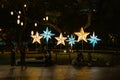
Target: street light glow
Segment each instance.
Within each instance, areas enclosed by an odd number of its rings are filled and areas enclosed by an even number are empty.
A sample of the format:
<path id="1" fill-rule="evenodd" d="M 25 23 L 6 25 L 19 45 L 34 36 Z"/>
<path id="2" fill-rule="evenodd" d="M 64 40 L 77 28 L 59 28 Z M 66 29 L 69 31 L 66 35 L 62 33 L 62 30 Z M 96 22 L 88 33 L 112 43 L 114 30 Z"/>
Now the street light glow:
<path id="1" fill-rule="evenodd" d="M 14 12 L 12 11 L 9 13 L 12 15 L 14 15 Z"/>
<path id="2" fill-rule="evenodd" d="M 35 23 L 34 25 L 36 28 L 37 24 L 37 23 Z"/>
<path id="3" fill-rule="evenodd" d="M 21 14 L 21 11 L 17 12 L 20 14 Z"/>
<path id="4" fill-rule="evenodd" d="M 48 16 L 46 16 L 46 21 L 48 21 Z"/>
<path id="5" fill-rule="evenodd" d="M 23 24 L 25 23 L 21 22 L 21 26 L 23 26 Z"/>
<path id="6" fill-rule="evenodd" d="M 45 21 L 45 18 L 42 19 Z"/>
<path id="7" fill-rule="evenodd" d="M 1 27 L 0 29 L 0 33 L 2 31 Z"/>
<path id="8" fill-rule="evenodd" d="M 27 6 L 25 3 L 24 5 L 25 9 Z"/>
<path id="9" fill-rule="evenodd" d="M 20 15 L 18 15 L 18 19 L 20 19 Z"/>
<path id="10" fill-rule="evenodd" d="M 20 19 L 18 19 L 17 22 L 17 24 L 20 24 Z"/>
<path id="11" fill-rule="evenodd" d="M 34 33 L 34 32 L 32 29 L 31 34 L 32 37 Z"/>

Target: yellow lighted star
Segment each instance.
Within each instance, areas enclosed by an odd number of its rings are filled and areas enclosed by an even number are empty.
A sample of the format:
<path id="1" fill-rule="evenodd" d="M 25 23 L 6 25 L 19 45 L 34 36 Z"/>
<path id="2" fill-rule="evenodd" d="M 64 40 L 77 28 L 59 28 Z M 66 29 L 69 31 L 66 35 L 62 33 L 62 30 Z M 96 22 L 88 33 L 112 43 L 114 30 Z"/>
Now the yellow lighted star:
<path id="1" fill-rule="evenodd" d="M 85 40 L 83 41 L 87 42 L 87 39 L 86 39 L 89 34 L 88 32 L 84 32 L 83 28 L 81 26 L 81 28 L 80 32 L 75 32 L 75 33 L 78 37 L 78 42 L 82 40 Z"/>
<path id="2" fill-rule="evenodd" d="M 68 37 L 63 37 L 63 36 L 61 32 L 59 37 L 55 37 L 55 38 L 58 42 L 57 41 L 57 45 L 61 44 L 65 45 L 65 42 L 64 42 L 67 38 Z"/>
<path id="3" fill-rule="evenodd" d="M 41 43 L 40 40 L 42 38 L 38 32 L 37 31 L 35 35 L 31 35 L 32 39 L 33 37 L 33 42 L 32 43 L 38 42 L 40 44 Z"/>

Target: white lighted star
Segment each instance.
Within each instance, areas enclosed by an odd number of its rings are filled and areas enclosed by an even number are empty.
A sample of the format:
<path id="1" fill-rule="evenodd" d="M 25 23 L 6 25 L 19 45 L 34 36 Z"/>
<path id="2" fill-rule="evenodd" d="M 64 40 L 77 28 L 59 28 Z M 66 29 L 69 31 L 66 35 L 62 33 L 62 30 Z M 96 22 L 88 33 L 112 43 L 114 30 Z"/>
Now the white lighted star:
<path id="1" fill-rule="evenodd" d="M 84 32 L 83 28 L 81 26 L 81 28 L 80 32 L 75 32 L 75 33 L 78 37 L 78 42 L 82 40 L 85 40 L 83 41 L 87 42 L 87 39 L 86 39 L 89 34 L 89 32 Z"/>
<path id="2" fill-rule="evenodd" d="M 55 35 L 56 34 L 52 34 L 51 31 L 48 30 L 48 26 L 46 29 L 46 31 L 42 31 L 44 32 L 40 35 L 43 36 L 44 39 L 45 37 L 46 41 L 47 43 L 49 39 L 50 38 L 52 38 L 50 37 Z"/>
<path id="3" fill-rule="evenodd" d="M 91 34 L 89 39 L 88 37 L 88 39 L 92 45 L 94 49 L 95 45 L 96 44 L 98 43 L 96 42 L 102 40 L 98 38 L 97 39 L 97 35 L 96 37 L 94 31 L 92 37 Z"/>
<path id="4" fill-rule="evenodd" d="M 31 35 L 32 39 L 33 37 L 33 42 L 32 43 L 38 42 L 40 44 L 41 43 L 40 40 L 42 37 L 42 35 L 41 37 L 37 31 L 35 35 Z"/>
<path id="5" fill-rule="evenodd" d="M 63 37 L 62 33 L 60 33 L 59 37 L 55 37 L 55 38 L 58 42 L 57 41 L 57 45 L 61 44 L 65 45 L 65 42 L 64 42 L 67 38 L 68 37 Z"/>

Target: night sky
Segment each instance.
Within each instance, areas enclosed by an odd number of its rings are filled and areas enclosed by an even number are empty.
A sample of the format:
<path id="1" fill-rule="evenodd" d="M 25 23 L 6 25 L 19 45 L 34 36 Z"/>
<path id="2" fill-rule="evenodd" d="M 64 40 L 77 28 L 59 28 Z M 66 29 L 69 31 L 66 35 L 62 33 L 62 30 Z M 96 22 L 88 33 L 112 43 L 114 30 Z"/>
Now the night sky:
<path id="1" fill-rule="evenodd" d="M 65 0 L 67 1 L 59 0 L 58 1 L 52 0 L 53 1 L 45 0 L 39 0 L 33 1 L 31 0 L 26 2 L 30 5 L 29 6 L 26 12 L 27 16 L 28 18 L 29 16 L 29 22 L 31 23 L 35 21 L 33 20 L 38 20 L 38 21 L 42 20 L 42 18 L 46 15 L 46 11 L 51 11 L 52 15 L 56 15 L 49 18 L 51 24 L 54 24 L 58 26 L 62 31 L 66 31 L 71 32 L 78 31 L 80 28 L 81 27 L 85 25 L 87 21 L 87 11 L 80 12 L 83 10 L 88 8 L 89 6 L 86 2 L 88 1 L 86 0 Z M 93 11 L 91 25 L 85 30 L 89 31 L 93 31 L 92 30 L 100 32 L 117 33 L 119 33 L 119 25 L 120 11 L 119 7 L 120 1 L 118 0 L 90 0 L 91 2 L 92 9 L 96 11 Z M 22 3 L 23 5 L 24 0 L 23 1 L 21 0 L 19 2 L 14 0 L 1 0 L 0 3 L 0 27 L 6 28 L 16 26 L 15 21 L 16 20 L 15 17 L 11 17 L 10 12 L 12 10 L 22 10 L 21 7 Z M 54 14 L 54 12 L 58 13 L 58 15 Z M 60 15 L 59 17 L 59 13 L 60 11 Z M 83 4 L 84 5 L 82 5 L 79 4 Z"/>

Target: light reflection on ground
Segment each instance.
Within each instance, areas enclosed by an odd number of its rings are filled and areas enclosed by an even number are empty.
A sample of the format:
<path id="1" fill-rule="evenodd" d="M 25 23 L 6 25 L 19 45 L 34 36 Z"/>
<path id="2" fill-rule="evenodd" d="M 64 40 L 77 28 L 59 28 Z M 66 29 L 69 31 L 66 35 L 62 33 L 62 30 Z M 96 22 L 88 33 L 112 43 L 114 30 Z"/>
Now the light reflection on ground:
<path id="1" fill-rule="evenodd" d="M 70 65 L 57 65 L 49 67 L 30 67 L 30 66 L 26 69 L 22 71 L 21 70 L 20 66 L 19 68 L 18 66 L 13 69 L 8 65 L 1 65 L 0 70 L 0 80 L 120 80 L 119 71 L 120 73 L 120 66 L 114 67 L 74 67 Z"/>

